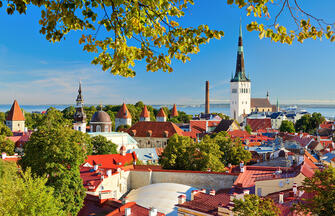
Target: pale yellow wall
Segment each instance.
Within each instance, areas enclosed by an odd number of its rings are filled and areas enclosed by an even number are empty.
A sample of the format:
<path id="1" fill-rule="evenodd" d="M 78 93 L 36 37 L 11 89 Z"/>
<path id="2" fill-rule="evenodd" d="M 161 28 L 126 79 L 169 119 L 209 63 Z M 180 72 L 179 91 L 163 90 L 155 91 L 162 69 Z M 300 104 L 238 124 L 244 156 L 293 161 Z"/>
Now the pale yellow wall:
<path id="1" fill-rule="evenodd" d="M 10 131 L 19 131 L 23 132 L 25 127 L 25 121 L 6 121 L 6 125 L 12 130 Z"/>
<path id="2" fill-rule="evenodd" d="M 255 112 L 257 108 L 258 112 L 272 112 L 272 107 L 251 107 L 251 111 L 254 112 Z"/>
<path id="3" fill-rule="evenodd" d="M 167 143 L 168 138 L 164 138 L 148 137 L 138 137 L 134 136 L 133 138 L 138 142 L 138 147 L 141 148 L 153 148 L 160 147 L 165 148 Z"/>
<path id="4" fill-rule="evenodd" d="M 286 183 L 286 179 L 276 179 L 272 180 L 256 181 L 255 184 L 255 194 L 258 195 L 258 188 L 261 188 L 261 192 L 262 192 L 261 196 L 265 196 L 272 193 L 281 191 L 283 190 L 292 189 L 293 185 L 293 183 L 297 183 L 297 186 L 301 186 L 303 181 L 305 178 L 305 176 L 300 173 L 299 175 L 293 178 L 288 178 L 289 180 L 289 184 Z M 283 187 L 280 187 L 279 184 L 282 180 L 283 184 Z"/>

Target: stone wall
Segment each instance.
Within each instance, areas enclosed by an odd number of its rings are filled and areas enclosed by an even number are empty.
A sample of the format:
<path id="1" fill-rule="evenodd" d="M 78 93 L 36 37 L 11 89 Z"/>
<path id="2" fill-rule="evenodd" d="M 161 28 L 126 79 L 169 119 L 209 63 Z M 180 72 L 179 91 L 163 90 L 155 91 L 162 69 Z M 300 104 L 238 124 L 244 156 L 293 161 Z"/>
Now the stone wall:
<path id="1" fill-rule="evenodd" d="M 218 173 L 195 172 L 189 171 L 144 171 L 132 170 L 130 173 L 130 189 L 136 189 L 150 184 L 161 183 L 175 183 L 182 184 L 194 187 L 199 188 L 199 189 L 204 188 L 208 190 L 212 189 L 217 190 L 224 188 L 231 188 L 233 184 L 237 177 L 237 175 L 234 175 Z"/>

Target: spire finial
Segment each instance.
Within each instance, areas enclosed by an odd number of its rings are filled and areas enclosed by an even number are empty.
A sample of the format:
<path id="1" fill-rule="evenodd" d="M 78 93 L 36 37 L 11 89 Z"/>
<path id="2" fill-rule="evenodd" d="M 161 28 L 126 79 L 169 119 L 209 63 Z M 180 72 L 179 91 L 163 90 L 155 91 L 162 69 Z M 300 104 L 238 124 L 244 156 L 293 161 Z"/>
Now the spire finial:
<path id="1" fill-rule="evenodd" d="M 100 105 L 100 111 L 102 111 L 103 107 L 101 102 Z"/>
<path id="2" fill-rule="evenodd" d="M 242 19 L 240 16 L 240 26 L 239 33 L 239 37 L 242 37 Z"/>
<path id="3" fill-rule="evenodd" d="M 82 84 L 80 79 L 79 83 L 79 87 L 78 91 L 80 95 L 81 93 L 82 90 L 81 89 L 81 84 Z"/>

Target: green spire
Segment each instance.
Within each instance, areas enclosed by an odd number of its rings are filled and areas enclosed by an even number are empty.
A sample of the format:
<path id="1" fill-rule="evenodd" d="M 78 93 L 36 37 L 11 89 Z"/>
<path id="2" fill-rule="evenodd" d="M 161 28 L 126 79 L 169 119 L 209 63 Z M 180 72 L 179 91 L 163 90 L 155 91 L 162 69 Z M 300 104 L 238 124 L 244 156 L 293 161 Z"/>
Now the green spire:
<path id="1" fill-rule="evenodd" d="M 240 16 L 240 26 L 239 33 L 239 37 L 242 37 L 242 20 Z"/>

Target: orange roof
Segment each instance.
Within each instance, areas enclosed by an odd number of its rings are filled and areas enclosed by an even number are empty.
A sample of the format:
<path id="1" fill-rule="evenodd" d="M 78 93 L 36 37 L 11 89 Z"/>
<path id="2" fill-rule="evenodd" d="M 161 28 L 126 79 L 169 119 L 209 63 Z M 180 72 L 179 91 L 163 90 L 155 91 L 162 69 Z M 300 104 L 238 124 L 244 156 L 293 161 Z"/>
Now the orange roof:
<path id="1" fill-rule="evenodd" d="M 258 119 L 252 119 L 248 118 L 247 121 L 247 125 L 249 125 L 254 133 L 255 131 L 259 130 L 263 130 L 270 129 L 272 128 L 271 122 L 271 119 L 270 118 Z"/>
<path id="2" fill-rule="evenodd" d="M 15 99 L 14 102 L 7 116 L 6 120 L 9 121 L 24 121 L 25 119 L 21 109 L 17 101 Z"/>
<path id="3" fill-rule="evenodd" d="M 159 137 L 164 138 L 162 137 L 168 138 L 175 134 L 176 133 L 179 135 L 183 135 L 183 130 L 181 129 L 175 124 L 171 122 L 153 122 L 150 121 L 146 122 L 138 122 L 126 131 L 130 134 L 135 137 Z M 135 134 L 132 132 L 136 131 Z"/>
<path id="4" fill-rule="evenodd" d="M 150 114 L 148 110 L 146 105 L 144 105 L 144 107 L 140 115 L 140 117 L 146 118 L 150 117 Z"/>
<path id="5" fill-rule="evenodd" d="M 158 111 L 157 117 L 166 117 L 166 115 L 163 109 L 164 108 L 160 108 L 159 113 Z"/>
<path id="6" fill-rule="evenodd" d="M 177 117 L 178 115 L 178 110 L 177 112 L 176 104 L 174 104 L 171 115 L 173 117 Z"/>
<path id="7" fill-rule="evenodd" d="M 116 116 L 116 118 L 120 118 L 125 119 L 132 118 L 131 114 L 127 108 L 126 104 L 124 103 L 123 103 L 121 108 L 118 112 Z"/>

